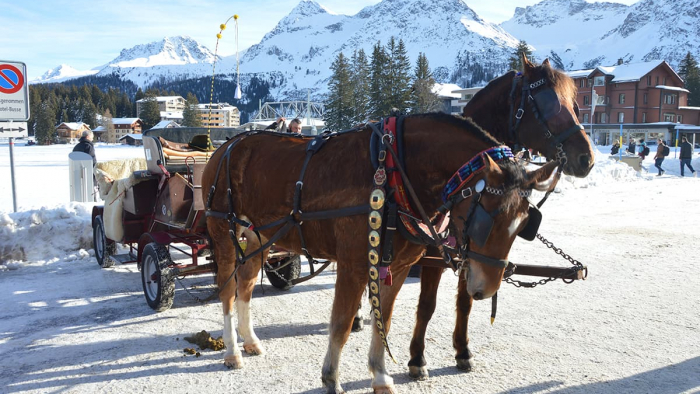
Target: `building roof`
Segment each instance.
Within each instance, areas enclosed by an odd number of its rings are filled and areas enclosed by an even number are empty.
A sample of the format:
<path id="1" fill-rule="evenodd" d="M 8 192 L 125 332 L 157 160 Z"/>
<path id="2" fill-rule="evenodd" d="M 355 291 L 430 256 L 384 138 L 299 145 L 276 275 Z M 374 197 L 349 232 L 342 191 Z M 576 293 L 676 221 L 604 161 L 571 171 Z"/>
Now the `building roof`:
<path id="1" fill-rule="evenodd" d="M 128 124 L 130 125 L 135 123 L 141 119 L 139 118 L 112 118 L 112 124 Z"/>
<path id="2" fill-rule="evenodd" d="M 57 128 L 62 126 L 63 124 L 71 130 L 78 130 L 84 126 L 88 129 L 90 129 L 89 125 L 86 124 L 82 122 L 63 122 L 57 126 Z"/>
<path id="3" fill-rule="evenodd" d="M 142 140 L 142 136 L 144 136 L 140 133 L 135 133 L 131 134 L 127 134 L 119 139 L 119 141 L 126 139 L 128 137 L 129 137 L 135 140 Z"/>
<path id="4" fill-rule="evenodd" d="M 153 129 L 164 128 L 181 127 L 179 124 L 171 120 L 162 120 L 152 127 Z"/>
<path id="5" fill-rule="evenodd" d="M 97 127 L 92 131 L 95 132 L 104 132 L 108 130 L 103 126 L 99 126 Z"/>
<path id="6" fill-rule="evenodd" d="M 664 64 L 677 76 L 674 70 L 664 61 L 655 61 L 610 66 L 599 66 L 594 69 L 584 70 L 573 70 L 566 73 L 572 78 L 589 77 L 594 71 L 599 71 L 603 74 L 613 76 L 611 82 L 618 83 L 639 81 L 646 75 L 656 68 Z"/>
<path id="7" fill-rule="evenodd" d="M 181 96 L 157 96 L 153 98 L 158 102 L 173 100 L 181 99 L 183 100 L 185 99 Z M 146 98 L 144 98 L 136 101 L 139 102 L 145 102 L 146 100 Z"/>
<path id="8" fill-rule="evenodd" d="M 687 93 L 691 92 L 690 91 L 684 88 L 678 87 L 661 85 L 657 85 L 656 88 L 659 89 L 669 90 L 686 92 Z"/>
<path id="9" fill-rule="evenodd" d="M 442 98 L 452 98 L 456 99 L 460 98 L 460 95 L 454 91 L 461 89 L 460 85 L 445 83 L 446 84 L 439 83 L 435 83 L 431 89 L 433 93 Z"/>
<path id="10" fill-rule="evenodd" d="M 183 112 L 179 111 L 172 112 L 168 111 L 160 111 L 160 116 L 161 118 L 172 119 L 183 119 Z"/>

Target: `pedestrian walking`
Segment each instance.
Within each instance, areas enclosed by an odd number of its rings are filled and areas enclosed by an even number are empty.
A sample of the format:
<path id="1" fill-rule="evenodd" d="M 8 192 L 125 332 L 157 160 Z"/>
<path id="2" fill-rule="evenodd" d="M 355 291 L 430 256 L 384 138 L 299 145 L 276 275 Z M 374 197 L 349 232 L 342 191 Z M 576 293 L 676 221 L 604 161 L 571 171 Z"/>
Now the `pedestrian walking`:
<path id="1" fill-rule="evenodd" d="M 655 166 L 658 170 L 658 176 L 662 176 L 665 172 L 661 166 L 665 158 L 669 153 L 670 149 L 665 145 L 663 140 L 658 139 L 658 144 L 656 154 L 654 158 L 655 160 Z"/>
<path id="2" fill-rule="evenodd" d="M 690 170 L 692 172 L 693 176 L 697 176 L 696 172 L 692 166 L 691 163 L 693 151 L 692 145 L 688 142 L 686 136 L 682 137 L 681 149 L 679 159 L 680 157 L 680 168 L 681 176 L 684 177 L 684 167 L 687 166 Z"/>

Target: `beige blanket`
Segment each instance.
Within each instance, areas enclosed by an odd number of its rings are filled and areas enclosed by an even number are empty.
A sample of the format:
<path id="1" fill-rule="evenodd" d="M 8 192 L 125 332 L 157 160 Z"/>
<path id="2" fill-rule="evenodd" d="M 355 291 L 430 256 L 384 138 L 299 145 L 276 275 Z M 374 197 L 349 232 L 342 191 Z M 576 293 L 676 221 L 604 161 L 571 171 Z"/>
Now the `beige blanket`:
<path id="1" fill-rule="evenodd" d="M 101 198 L 104 202 L 103 220 L 105 227 L 105 234 L 107 238 L 116 241 L 121 241 L 124 235 L 124 231 L 122 223 L 123 207 L 123 198 L 127 190 L 142 180 L 133 177 L 133 171 L 146 170 L 146 163 L 145 159 L 128 159 L 124 160 L 116 160 L 97 163 L 95 173 Z"/>

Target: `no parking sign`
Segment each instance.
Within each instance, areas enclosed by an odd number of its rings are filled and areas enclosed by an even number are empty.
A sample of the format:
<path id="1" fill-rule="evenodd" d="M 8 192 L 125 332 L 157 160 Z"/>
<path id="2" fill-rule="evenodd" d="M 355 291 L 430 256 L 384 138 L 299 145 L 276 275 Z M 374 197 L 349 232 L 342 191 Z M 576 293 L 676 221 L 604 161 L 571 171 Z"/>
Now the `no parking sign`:
<path id="1" fill-rule="evenodd" d="M 0 121 L 27 121 L 29 118 L 29 108 L 28 89 L 26 81 L 26 64 L 21 62 L 7 61 L 0 60 Z M 4 136 L 0 131 L 0 137 Z"/>

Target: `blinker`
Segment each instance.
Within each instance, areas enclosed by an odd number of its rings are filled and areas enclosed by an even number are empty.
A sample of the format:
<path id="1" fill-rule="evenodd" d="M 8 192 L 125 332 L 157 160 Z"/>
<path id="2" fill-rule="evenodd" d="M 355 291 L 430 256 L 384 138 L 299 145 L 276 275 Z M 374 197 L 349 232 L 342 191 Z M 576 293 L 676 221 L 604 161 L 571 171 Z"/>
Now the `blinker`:
<path id="1" fill-rule="evenodd" d="M 527 222 L 525 226 L 517 235 L 526 240 L 531 241 L 535 239 L 542 219 L 542 214 L 540 210 L 535 206 L 530 206 L 528 212 L 528 217 Z"/>
<path id="2" fill-rule="evenodd" d="M 561 112 L 561 104 L 558 97 L 553 89 L 548 88 L 536 93 L 533 97 L 537 108 L 541 115 L 543 119 L 548 120 Z"/>
<path id="3" fill-rule="evenodd" d="M 498 209 L 491 214 L 484 209 L 481 204 L 477 204 L 467 230 L 468 237 L 474 242 L 481 247 L 484 246 L 492 230 L 494 223 L 493 217 L 498 213 Z"/>

